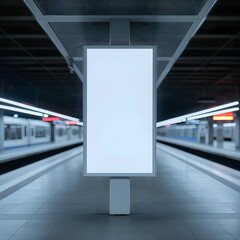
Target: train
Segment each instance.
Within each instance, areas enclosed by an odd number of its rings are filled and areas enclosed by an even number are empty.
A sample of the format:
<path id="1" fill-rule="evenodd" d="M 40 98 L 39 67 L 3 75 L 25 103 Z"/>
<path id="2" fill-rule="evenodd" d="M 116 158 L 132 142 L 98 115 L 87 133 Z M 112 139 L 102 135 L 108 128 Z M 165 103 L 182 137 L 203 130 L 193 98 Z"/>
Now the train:
<path id="1" fill-rule="evenodd" d="M 3 145 L 4 149 L 20 147 L 53 142 L 62 142 L 78 140 L 82 139 L 82 133 L 83 135 L 82 126 L 74 125 L 67 125 L 58 123 L 54 124 L 48 122 L 44 122 L 40 120 L 29 119 L 21 118 L 16 118 L 8 116 L 3 116 L 4 130 Z"/>
<path id="2" fill-rule="evenodd" d="M 158 128 L 157 133 L 158 135 L 168 137 L 184 140 L 196 142 L 203 142 L 201 143 L 207 142 L 208 135 L 207 132 L 208 123 L 204 121 L 203 121 L 198 124 L 194 124 L 178 125 L 177 124 L 164 127 Z M 235 125 L 234 123 L 228 124 L 230 123 L 226 123 L 222 125 L 223 129 L 223 139 L 226 141 L 235 141 Z M 213 124 L 213 138 L 216 139 L 217 137 L 217 123 Z"/>

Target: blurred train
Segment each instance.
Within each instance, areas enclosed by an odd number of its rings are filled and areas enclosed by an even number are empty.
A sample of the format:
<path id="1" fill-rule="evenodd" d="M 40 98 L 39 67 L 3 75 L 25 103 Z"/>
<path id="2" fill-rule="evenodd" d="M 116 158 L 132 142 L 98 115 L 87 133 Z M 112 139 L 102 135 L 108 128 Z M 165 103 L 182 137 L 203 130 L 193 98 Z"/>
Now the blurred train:
<path id="1" fill-rule="evenodd" d="M 54 142 L 61 142 L 82 139 L 82 127 L 77 125 L 54 124 L 48 123 L 50 122 L 45 122 L 38 120 L 20 118 L 16 118 L 7 116 L 4 116 L 3 120 L 4 124 L 4 141 L 3 145 L 5 149 L 8 148 L 33 145 L 38 144 Z"/>
<path id="2" fill-rule="evenodd" d="M 159 127 L 157 131 L 158 135 L 163 136 L 174 138 L 191 141 L 196 142 L 205 142 L 208 137 L 208 123 L 206 122 L 200 122 L 199 124 L 179 125 L 172 125 L 160 128 Z M 233 123 L 230 124 L 228 123 L 222 125 L 223 129 L 223 137 L 225 141 L 235 141 L 235 124 Z M 217 130 L 218 126 L 217 124 L 213 124 L 213 136 L 215 140 L 217 137 Z"/>

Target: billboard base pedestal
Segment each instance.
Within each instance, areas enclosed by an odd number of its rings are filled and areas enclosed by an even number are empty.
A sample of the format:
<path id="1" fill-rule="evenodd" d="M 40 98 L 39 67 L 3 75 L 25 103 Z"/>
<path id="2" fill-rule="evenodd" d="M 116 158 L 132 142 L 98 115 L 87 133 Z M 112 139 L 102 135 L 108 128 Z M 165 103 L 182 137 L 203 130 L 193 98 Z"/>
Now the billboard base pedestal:
<path id="1" fill-rule="evenodd" d="M 109 207 L 110 215 L 129 215 L 130 213 L 130 179 L 129 177 L 123 178 L 125 177 L 118 178 L 120 177 L 111 177 L 110 180 L 110 205 Z"/>

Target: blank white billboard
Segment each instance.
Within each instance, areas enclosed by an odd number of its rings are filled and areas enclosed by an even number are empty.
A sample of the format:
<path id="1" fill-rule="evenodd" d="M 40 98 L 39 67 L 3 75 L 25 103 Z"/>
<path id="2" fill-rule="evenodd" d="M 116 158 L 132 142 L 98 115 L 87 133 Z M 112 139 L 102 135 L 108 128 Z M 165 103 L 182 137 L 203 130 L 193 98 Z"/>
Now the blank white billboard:
<path id="1" fill-rule="evenodd" d="M 155 51 L 154 47 L 137 47 L 133 48 L 127 47 L 85 47 L 84 52 L 85 67 L 84 72 L 84 171 L 85 175 L 102 176 L 151 176 L 155 175 L 155 146 L 156 142 L 155 133 L 156 124 L 155 113 L 155 98 L 156 86 L 155 88 L 154 59 Z"/>

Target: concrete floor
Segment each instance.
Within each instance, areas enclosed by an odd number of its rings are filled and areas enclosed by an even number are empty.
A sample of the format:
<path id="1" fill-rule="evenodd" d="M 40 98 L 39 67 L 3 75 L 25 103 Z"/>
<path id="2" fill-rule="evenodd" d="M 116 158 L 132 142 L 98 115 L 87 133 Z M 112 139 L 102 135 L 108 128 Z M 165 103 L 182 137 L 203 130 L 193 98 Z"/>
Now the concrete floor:
<path id="1" fill-rule="evenodd" d="M 240 192 L 228 186 L 200 170 L 161 150 L 158 143 L 157 152 L 157 162 L 158 172 L 157 177 L 152 178 L 148 177 L 143 178 L 137 177 L 131 178 L 131 216 L 108 216 L 109 194 L 109 178 L 103 177 L 82 177 L 82 155 L 75 157 L 52 170 L 0 201 L 0 239 L 23 240 L 47 239 L 70 240 L 96 239 L 113 240 L 117 239 L 122 240 L 128 239 L 145 240 L 159 239 L 168 240 L 240 240 Z"/>

